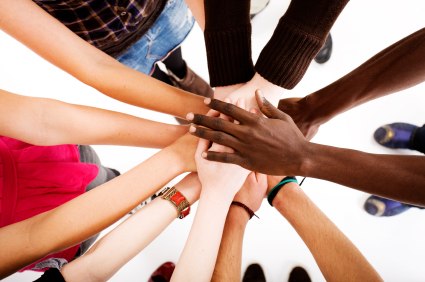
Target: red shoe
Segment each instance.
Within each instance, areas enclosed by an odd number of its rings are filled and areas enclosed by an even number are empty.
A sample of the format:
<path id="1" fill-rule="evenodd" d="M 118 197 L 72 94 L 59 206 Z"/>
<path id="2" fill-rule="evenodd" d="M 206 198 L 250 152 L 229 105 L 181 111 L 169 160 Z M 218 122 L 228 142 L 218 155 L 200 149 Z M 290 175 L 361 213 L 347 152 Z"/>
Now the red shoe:
<path id="1" fill-rule="evenodd" d="M 175 268 L 175 264 L 172 262 L 165 262 L 156 269 L 152 274 L 148 282 L 169 282 Z"/>

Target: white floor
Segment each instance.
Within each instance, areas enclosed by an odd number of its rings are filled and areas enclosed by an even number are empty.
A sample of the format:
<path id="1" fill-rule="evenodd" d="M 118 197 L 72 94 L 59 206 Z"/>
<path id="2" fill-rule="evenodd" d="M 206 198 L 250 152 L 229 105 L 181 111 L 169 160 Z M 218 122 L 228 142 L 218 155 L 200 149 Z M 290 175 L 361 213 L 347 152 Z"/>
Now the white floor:
<path id="1" fill-rule="evenodd" d="M 307 179 L 303 188 L 314 201 L 357 246 L 375 267 L 386 281 L 425 281 L 424 257 L 425 251 L 425 226 L 423 222 L 425 211 L 414 209 L 393 218 L 377 218 L 369 215 L 361 208 L 368 195 L 342 186 L 315 179 Z M 328 84 L 346 73 L 388 45 L 423 27 L 424 21 L 425 2 L 418 0 L 406 2 L 394 0 L 378 0 L 374 1 L 351 1 L 339 18 L 332 30 L 334 49 L 331 60 L 323 65 L 312 63 L 302 82 L 293 91 L 287 91 L 287 97 L 305 95 Z M 116 110 L 170 123 L 175 123 L 173 118 L 123 104 L 106 97 L 72 78 L 44 61 L 5 34 L 0 33 L 0 88 L 19 94 L 49 97 L 80 104 L 91 105 Z M 425 119 L 423 108 L 425 100 L 425 85 L 423 84 L 404 92 L 377 100 L 342 115 L 322 127 L 314 142 L 376 153 L 388 153 L 407 154 L 412 152 L 386 150 L 374 142 L 372 136 L 375 129 L 382 124 L 401 121 L 422 125 Z M 268 281 L 286 281 L 290 269 L 296 265 L 302 265 L 308 270 L 314 282 L 324 280 L 309 251 L 286 221 L 265 201 L 259 212 L 260 220 L 254 219 L 249 222 L 244 243 L 243 269 L 252 262 L 259 262 L 264 267 Z M 195 212 L 183 221 L 177 220 L 147 248 L 119 271 L 110 281 L 146 281 L 153 270 L 164 261 L 177 261 Z M 124 172 L 147 158 L 155 150 L 123 147 L 95 146 L 104 164 Z M 271 0 L 269 7 L 253 21 L 253 49 L 255 59 L 269 37 L 280 16 L 290 1 Z M 202 34 L 196 27 L 183 45 L 184 56 L 191 67 L 204 77 L 208 76 Z M 38 277 L 38 273 L 27 272 L 11 276 L 3 281 L 31 281 Z"/>

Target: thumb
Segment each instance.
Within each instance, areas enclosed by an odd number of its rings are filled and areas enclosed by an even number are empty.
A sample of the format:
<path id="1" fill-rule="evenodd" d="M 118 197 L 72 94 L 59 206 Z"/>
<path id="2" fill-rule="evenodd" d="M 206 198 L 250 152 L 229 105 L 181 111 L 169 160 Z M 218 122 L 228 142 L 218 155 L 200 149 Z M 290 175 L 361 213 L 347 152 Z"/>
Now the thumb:
<path id="1" fill-rule="evenodd" d="M 205 158 L 201 155 L 207 152 L 210 142 L 210 141 L 203 139 L 199 139 L 197 148 L 195 153 L 197 157 Z"/>
<path id="2" fill-rule="evenodd" d="M 269 118 L 285 120 L 286 118 L 286 114 L 279 110 L 275 107 L 263 96 L 261 91 L 257 89 L 255 94 L 258 106 L 262 113 Z"/>
<path id="3" fill-rule="evenodd" d="M 267 184 L 267 176 L 268 175 L 264 174 L 258 172 L 255 172 L 255 176 L 258 183 L 261 184 Z"/>

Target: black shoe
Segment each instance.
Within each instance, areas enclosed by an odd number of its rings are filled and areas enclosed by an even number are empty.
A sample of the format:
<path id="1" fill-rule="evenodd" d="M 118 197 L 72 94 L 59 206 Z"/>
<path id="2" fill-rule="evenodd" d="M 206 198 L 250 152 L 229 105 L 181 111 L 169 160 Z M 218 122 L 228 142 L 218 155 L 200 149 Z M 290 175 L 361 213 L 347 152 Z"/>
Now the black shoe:
<path id="1" fill-rule="evenodd" d="M 308 274 L 304 268 L 298 266 L 294 268 L 293 268 L 289 275 L 288 282 L 311 282 L 311 280 Z"/>
<path id="2" fill-rule="evenodd" d="M 324 44 L 314 59 L 317 63 L 322 64 L 328 61 L 330 58 L 331 57 L 333 44 L 331 35 L 330 32 Z"/>
<path id="3" fill-rule="evenodd" d="M 111 168 L 109 168 L 114 174 L 116 177 L 120 176 L 121 174 L 118 170 Z"/>
<path id="4" fill-rule="evenodd" d="M 265 282 L 266 280 L 263 270 L 259 264 L 252 264 L 250 265 L 249 265 L 245 272 L 243 277 L 242 282 Z"/>

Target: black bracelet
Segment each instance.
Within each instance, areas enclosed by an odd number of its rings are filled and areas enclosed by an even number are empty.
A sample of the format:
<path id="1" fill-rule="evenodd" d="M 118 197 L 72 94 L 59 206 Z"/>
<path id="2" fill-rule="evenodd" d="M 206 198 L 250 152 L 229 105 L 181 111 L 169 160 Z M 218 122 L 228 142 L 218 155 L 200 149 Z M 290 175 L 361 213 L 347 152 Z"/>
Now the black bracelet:
<path id="1" fill-rule="evenodd" d="M 235 205 L 243 208 L 249 215 L 250 219 L 254 216 L 257 216 L 255 217 L 259 218 L 249 207 L 242 203 L 237 201 L 232 201 L 231 205 Z"/>

